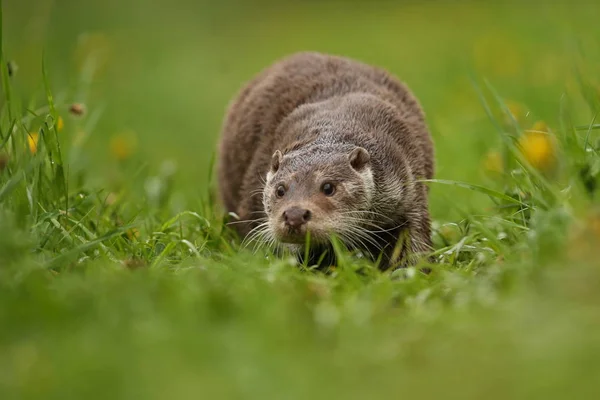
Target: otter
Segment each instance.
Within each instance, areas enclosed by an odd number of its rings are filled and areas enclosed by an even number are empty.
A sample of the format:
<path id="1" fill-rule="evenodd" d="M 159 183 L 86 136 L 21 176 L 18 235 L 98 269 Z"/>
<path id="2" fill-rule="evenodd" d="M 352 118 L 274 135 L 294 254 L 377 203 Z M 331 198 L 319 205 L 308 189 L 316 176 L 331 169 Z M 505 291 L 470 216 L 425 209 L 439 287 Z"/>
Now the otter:
<path id="1" fill-rule="evenodd" d="M 434 178 L 434 146 L 421 105 L 406 85 L 382 68 L 342 56 L 311 52 L 299 52 L 278 60 L 251 79 L 228 105 L 218 146 L 217 170 L 221 202 L 226 210 L 240 219 L 232 225 L 244 239 L 289 248 L 302 257 L 308 239 L 311 260 L 317 259 L 320 253 L 331 249 L 331 238 L 335 237 L 349 249 L 358 251 L 377 262 L 381 269 L 414 265 L 419 257 L 431 249 L 431 228 L 428 202 L 429 188 L 420 180 Z"/>

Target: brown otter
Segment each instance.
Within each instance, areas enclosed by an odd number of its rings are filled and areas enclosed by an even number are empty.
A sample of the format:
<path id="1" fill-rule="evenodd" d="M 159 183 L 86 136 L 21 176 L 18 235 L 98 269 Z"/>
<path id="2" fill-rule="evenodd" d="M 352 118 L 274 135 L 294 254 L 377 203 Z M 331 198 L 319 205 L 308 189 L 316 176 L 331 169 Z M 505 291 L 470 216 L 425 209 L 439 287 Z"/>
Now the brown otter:
<path id="1" fill-rule="evenodd" d="M 342 57 L 310 52 L 303 52 L 286 57 L 264 70 L 247 84 L 229 106 L 219 146 L 218 175 L 221 199 L 227 211 L 237 214 L 242 222 L 234 225 L 241 236 L 267 243 L 302 249 L 308 232 L 313 253 L 328 247 L 331 235 L 335 235 L 346 245 L 376 259 L 381 255 L 381 267 L 411 265 L 419 253 L 427 252 L 431 245 L 427 186 L 417 180 L 433 178 L 434 158 L 433 144 L 419 103 L 406 86 L 383 69 Z"/>

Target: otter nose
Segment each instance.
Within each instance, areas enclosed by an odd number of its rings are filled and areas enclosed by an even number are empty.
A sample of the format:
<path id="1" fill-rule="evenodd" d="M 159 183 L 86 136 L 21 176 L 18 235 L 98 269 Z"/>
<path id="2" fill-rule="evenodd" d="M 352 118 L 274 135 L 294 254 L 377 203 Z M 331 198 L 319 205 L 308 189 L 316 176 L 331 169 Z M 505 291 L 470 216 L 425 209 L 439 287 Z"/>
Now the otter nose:
<path id="1" fill-rule="evenodd" d="M 284 211 L 283 215 L 286 225 L 293 227 L 298 227 L 304 224 L 309 220 L 311 216 L 311 211 L 297 207 L 292 207 Z"/>

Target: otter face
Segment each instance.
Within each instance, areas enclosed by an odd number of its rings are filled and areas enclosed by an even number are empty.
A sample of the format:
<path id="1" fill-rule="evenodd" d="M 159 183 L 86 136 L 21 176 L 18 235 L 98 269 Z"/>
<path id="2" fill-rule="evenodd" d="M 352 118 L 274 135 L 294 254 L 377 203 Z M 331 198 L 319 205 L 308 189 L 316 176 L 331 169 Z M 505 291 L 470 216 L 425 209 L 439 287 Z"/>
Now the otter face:
<path id="1" fill-rule="evenodd" d="M 273 155 L 263 194 L 263 205 L 268 218 L 268 228 L 273 238 L 282 243 L 303 244 L 309 232 L 311 243 L 326 243 L 332 233 L 342 237 L 349 234 L 348 229 L 355 225 L 352 221 L 358 221 L 361 211 L 369 210 L 374 192 L 374 185 L 369 153 L 363 147 L 353 147 L 342 149 L 321 148 L 315 147 L 295 150 L 285 155 L 277 150 Z"/>

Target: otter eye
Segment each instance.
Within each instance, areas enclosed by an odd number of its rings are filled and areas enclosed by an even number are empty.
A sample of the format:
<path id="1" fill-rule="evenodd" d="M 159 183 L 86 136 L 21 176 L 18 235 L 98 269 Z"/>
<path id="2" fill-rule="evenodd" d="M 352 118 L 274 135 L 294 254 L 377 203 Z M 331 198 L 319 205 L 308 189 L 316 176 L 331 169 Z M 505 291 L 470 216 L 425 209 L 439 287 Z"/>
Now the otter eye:
<path id="1" fill-rule="evenodd" d="M 279 185 L 276 190 L 276 196 L 279 198 L 283 197 L 285 195 L 286 191 L 285 187 L 283 185 Z"/>
<path id="2" fill-rule="evenodd" d="M 322 192 L 327 196 L 332 196 L 335 192 L 335 186 L 331 183 L 324 183 L 321 188 Z"/>

